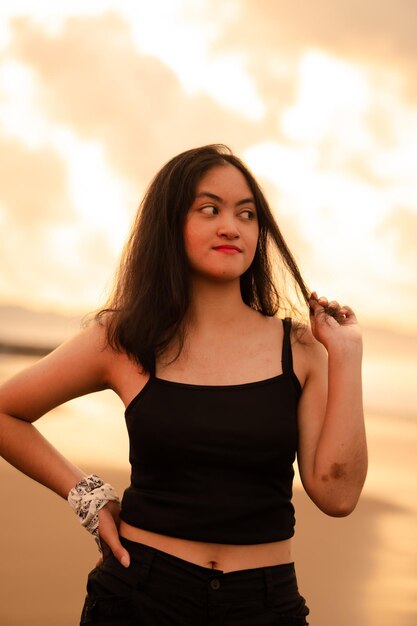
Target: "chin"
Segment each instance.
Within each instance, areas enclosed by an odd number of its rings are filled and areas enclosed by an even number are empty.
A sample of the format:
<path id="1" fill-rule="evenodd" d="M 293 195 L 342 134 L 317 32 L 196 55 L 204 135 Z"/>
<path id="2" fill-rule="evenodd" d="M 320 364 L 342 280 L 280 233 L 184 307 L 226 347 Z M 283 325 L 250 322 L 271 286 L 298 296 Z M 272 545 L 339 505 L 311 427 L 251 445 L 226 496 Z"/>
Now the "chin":
<path id="1" fill-rule="evenodd" d="M 194 273 L 195 278 L 204 280 L 216 284 L 220 284 L 234 282 L 240 283 L 241 274 L 225 272 L 220 272 L 216 273 L 213 272 L 209 273 Z"/>

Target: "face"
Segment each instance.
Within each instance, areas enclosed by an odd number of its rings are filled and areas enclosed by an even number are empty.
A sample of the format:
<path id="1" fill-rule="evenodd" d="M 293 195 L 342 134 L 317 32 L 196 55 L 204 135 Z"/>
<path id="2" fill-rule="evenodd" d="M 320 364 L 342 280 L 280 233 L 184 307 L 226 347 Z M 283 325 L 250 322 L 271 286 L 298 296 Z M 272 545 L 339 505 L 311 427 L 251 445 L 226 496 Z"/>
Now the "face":
<path id="1" fill-rule="evenodd" d="M 256 251 L 259 229 L 255 201 L 244 175 L 233 165 L 228 164 L 213 167 L 204 174 L 197 185 L 195 197 L 186 217 L 184 229 L 184 240 L 187 257 L 192 273 L 208 279 L 221 280 L 238 280 L 251 264 Z"/>

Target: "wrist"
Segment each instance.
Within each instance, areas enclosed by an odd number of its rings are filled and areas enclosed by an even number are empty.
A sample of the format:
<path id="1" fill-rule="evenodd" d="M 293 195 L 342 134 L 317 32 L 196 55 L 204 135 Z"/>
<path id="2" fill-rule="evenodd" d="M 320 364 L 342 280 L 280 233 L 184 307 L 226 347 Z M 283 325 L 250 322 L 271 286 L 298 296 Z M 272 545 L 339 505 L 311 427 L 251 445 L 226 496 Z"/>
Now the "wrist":
<path id="1" fill-rule="evenodd" d="M 332 356 L 345 359 L 346 358 L 361 358 L 363 353 L 363 344 L 362 339 L 363 338 L 359 337 L 354 339 L 346 339 L 342 338 L 333 340 L 326 345 L 326 348 L 329 356 Z"/>
<path id="2" fill-rule="evenodd" d="M 121 503 L 113 487 L 105 482 L 97 476 L 93 474 L 82 478 L 69 492 L 67 498 L 68 502 L 78 517 L 81 524 L 94 536 L 100 552 L 102 552 L 98 528 L 99 524 L 98 512 L 108 503 L 111 502 Z"/>

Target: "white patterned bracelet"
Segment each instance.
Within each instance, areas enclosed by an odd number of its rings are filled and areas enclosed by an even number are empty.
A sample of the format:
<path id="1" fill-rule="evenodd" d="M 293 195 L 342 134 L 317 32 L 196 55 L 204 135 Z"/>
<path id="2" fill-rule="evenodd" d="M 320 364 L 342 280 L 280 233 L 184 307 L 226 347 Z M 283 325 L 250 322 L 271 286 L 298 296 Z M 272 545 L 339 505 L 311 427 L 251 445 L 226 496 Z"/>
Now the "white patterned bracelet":
<path id="1" fill-rule="evenodd" d="M 121 503 L 114 489 L 111 485 L 106 483 L 96 475 L 92 474 L 83 478 L 69 492 L 67 497 L 69 504 L 78 517 L 80 522 L 94 537 L 101 554 L 102 550 L 98 529 L 99 525 L 98 512 L 110 501 Z"/>

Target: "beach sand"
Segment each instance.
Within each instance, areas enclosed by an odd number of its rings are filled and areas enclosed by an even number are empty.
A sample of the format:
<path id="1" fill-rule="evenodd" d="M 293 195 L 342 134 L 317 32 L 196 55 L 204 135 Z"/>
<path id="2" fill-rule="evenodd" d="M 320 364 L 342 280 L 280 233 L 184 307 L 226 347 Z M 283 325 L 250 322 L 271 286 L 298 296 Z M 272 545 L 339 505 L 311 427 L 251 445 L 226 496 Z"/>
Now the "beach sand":
<path id="1" fill-rule="evenodd" d="M 352 515 L 342 519 L 329 518 L 320 512 L 309 500 L 296 481 L 294 497 L 297 517 L 295 547 L 295 558 L 300 590 L 311 609 L 310 626 L 415 626 L 417 622 L 417 528 L 416 520 L 417 424 L 414 420 L 396 420 L 384 417 L 367 417 L 370 458 L 370 470 L 367 484 L 360 502 Z M 2 497 L 1 517 L 2 521 L 0 573 L 0 626 L 77 626 L 83 600 L 87 573 L 95 564 L 98 554 L 93 540 L 80 526 L 67 503 L 1 461 L 0 474 Z M 103 475 L 121 494 L 129 479 L 128 467 L 124 470 L 84 463 L 83 469 Z"/>

